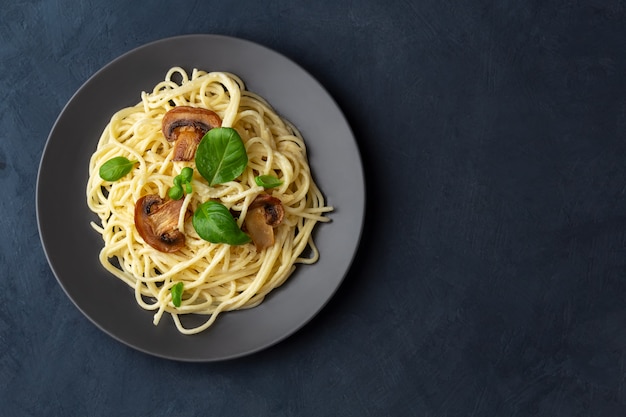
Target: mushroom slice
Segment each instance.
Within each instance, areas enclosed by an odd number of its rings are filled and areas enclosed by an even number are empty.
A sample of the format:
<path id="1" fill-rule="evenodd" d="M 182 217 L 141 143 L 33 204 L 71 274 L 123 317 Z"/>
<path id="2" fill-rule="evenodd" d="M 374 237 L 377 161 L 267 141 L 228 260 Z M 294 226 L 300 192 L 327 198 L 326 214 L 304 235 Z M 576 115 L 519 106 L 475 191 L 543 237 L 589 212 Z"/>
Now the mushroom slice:
<path id="1" fill-rule="evenodd" d="M 259 194 L 250 205 L 244 222 L 246 230 L 250 236 L 258 251 L 274 245 L 274 235 L 273 228 L 277 226 L 282 222 L 284 215 L 284 209 L 280 200 L 267 194 Z"/>
<path id="2" fill-rule="evenodd" d="M 151 194 L 142 197 L 136 202 L 135 207 L 134 220 L 136 229 L 145 242 L 155 249 L 160 251 L 169 253 L 174 252 L 182 248 L 185 244 L 185 235 L 177 229 L 179 216 L 184 200 L 164 200 L 155 194 Z"/>
<path id="3" fill-rule="evenodd" d="M 210 110 L 206 109 L 187 106 L 177 106 L 168 111 L 164 116 L 162 120 L 162 133 L 169 142 L 174 142 L 174 161 L 189 161 L 194 158 L 197 147 L 205 133 L 210 129 L 221 126 L 221 119 L 216 113 Z"/>

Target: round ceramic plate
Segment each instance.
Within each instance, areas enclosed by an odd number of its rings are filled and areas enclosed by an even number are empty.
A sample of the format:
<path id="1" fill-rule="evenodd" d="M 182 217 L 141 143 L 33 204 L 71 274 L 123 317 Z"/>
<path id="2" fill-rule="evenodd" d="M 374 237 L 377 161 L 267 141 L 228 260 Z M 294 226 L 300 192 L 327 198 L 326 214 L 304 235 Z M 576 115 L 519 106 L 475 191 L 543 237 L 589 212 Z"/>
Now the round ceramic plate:
<path id="1" fill-rule="evenodd" d="M 160 357 L 188 361 L 215 361 L 239 357 L 269 347 L 297 331 L 319 312 L 335 292 L 348 271 L 357 249 L 363 224 L 365 197 L 362 163 L 351 129 L 335 102 L 320 84 L 298 65 L 276 52 L 249 41 L 217 35 L 190 35 L 160 40 L 135 49 L 114 60 L 91 77 L 75 94 L 64 108 L 51 131 L 40 163 L 37 187 L 37 213 L 40 236 L 50 266 L 61 286 L 80 311 L 102 330 L 116 339 L 136 349 Z M 153 313 L 139 308 L 128 286 L 106 271 L 97 260 L 103 241 L 90 225 L 96 218 L 87 207 L 85 196 L 89 161 L 103 129 L 113 114 L 119 109 L 139 103 L 141 91 L 151 91 L 173 65 L 189 70 L 195 69 L 231 72 L 241 77 L 248 88 L 266 98 L 278 113 L 296 125 L 304 136 L 314 177 L 330 205 L 334 206 L 330 223 L 318 224 L 314 237 L 320 252 L 320 259 L 315 265 L 301 265 L 283 286 L 273 291 L 260 306 L 248 310 L 225 313 L 205 332 L 190 336 L 181 335 L 168 315 L 156 327 L 152 322 Z"/>

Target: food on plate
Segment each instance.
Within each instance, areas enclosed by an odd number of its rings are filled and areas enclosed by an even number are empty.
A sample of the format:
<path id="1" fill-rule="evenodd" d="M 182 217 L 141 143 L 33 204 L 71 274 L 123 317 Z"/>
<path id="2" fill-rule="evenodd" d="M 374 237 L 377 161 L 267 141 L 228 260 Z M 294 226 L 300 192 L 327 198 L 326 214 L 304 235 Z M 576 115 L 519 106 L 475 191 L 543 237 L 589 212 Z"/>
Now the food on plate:
<path id="1" fill-rule="evenodd" d="M 139 103 L 114 113 L 102 134 L 90 162 L 86 194 L 88 206 L 99 218 L 91 224 L 104 240 L 99 260 L 106 269 L 133 289 L 136 301 L 144 309 L 154 311 L 154 325 L 158 324 L 165 314 L 169 314 L 180 332 L 186 334 L 200 333 L 210 327 L 222 312 L 250 308 L 259 305 L 270 292 L 284 283 L 299 264 L 313 264 L 320 258 L 312 233 L 317 223 L 330 221 L 328 215 L 332 210 L 312 177 L 304 140 L 299 131 L 279 114 L 261 97 L 247 90 L 242 80 L 232 73 L 195 70 L 190 73 L 175 66 L 152 91 L 142 93 Z M 200 321 L 184 322 L 187 315 L 204 318 Z"/>

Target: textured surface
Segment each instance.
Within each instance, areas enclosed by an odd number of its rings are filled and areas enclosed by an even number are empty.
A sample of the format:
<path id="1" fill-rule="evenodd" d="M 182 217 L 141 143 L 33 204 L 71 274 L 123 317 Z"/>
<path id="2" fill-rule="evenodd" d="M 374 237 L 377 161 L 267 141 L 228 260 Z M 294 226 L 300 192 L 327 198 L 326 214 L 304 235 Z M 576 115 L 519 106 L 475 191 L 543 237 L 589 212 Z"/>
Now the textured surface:
<path id="1" fill-rule="evenodd" d="M 224 2 L 70 1 L 4 2 L 0 16 L 0 191 L 0 229 L 5 233 L 0 252 L 0 402 L 5 416 L 73 415 L 90 416 L 184 415 L 503 416 L 620 416 L 626 412 L 625 374 L 626 352 L 626 192 L 626 97 L 626 6 L 621 1 L 412 1 Z M 285 54 L 316 76 L 333 95 L 353 126 L 367 170 L 368 219 L 357 261 L 335 298 L 308 326 L 275 347 L 246 358 L 215 364 L 186 364 L 157 359 L 135 351 L 109 338 L 80 314 L 63 293 L 47 265 L 38 237 L 34 206 L 36 171 L 48 132 L 67 100 L 88 77 L 116 56 L 151 40 L 188 33 L 219 33 L 253 40 Z"/>

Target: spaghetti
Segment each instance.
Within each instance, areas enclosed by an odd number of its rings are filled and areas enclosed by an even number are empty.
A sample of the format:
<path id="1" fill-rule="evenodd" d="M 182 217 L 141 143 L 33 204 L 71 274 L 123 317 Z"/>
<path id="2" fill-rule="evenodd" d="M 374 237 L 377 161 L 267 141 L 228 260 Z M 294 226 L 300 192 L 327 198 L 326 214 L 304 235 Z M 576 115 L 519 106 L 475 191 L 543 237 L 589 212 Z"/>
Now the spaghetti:
<path id="1" fill-rule="evenodd" d="M 222 312 L 254 307 L 261 303 L 266 295 L 284 283 L 293 272 L 296 264 L 313 264 L 320 256 L 311 234 L 316 223 L 330 221 L 326 214 L 332 210 L 312 178 L 303 138 L 296 128 L 277 114 L 263 98 L 247 90 L 241 79 L 232 74 L 221 72 L 206 72 L 195 69 L 189 74 L 181 68 L 175 67 L 168 71 L 164 80 L 156 85 L 152 92 L 143 92 L 139 104 L 116 112 L 101 135 L 97 148 L 90 160 L 89 177 L 86 191 L 88 206 L 99 217 L 99 223 L 92 222 L 92 226 L 102 237 L 104 244 L 98 259 L 106 269 L 133 289 L 137 303 L 144 309 L 154 311 L 154 325 L 158 324 L 166 313 L 171 315 L 178 330 L 184 334 L 200 333 L 210 327 Z M 159 252 L 148 245 L 137 232 L 133 216 L 136 202 L 143 196 L 153 193 L 165 199 L 173 179 L 186 167 L 196 168 L 194 161 L 174 161 L 172 146 L 161 132 L 161 122 L 165 114 L 177 105 L 210 109 L 221 117 L 223 126 L 235 128 L 245 145 L 248 163 L 242 174 L 233 181 L 211 186 L 195 170 L 191 183 L 194 192 L 184 195 L 177 228 L 186 236 L 185 246 L 174 253 Z M 284 220 L 275 229 L 275 243 L 269 247 L 259 250 L 251 243 L 236 246 L 212 243 L 201 239 L 184 213 L 187 209 L 194 210 L 206 200 L 218 201 L 234 213 L 238 227 L 242 226 L 251 203 L 264 192 L 280 200 L 284 209 Z M 106 160 L 122 155 L 138 163 L 131 172 L 115 182 L 104 181 L 97 172 Z M 255 176 L 269 175 L 277 178 L 282 182 L 270 190 L 256 184 Z M 206 315 L 200 325 L 186 326 L 180 319 L 187 314 Z M 179 306 L 174 306 L 171 288 L 181 282 L 185 285 Z"/>

